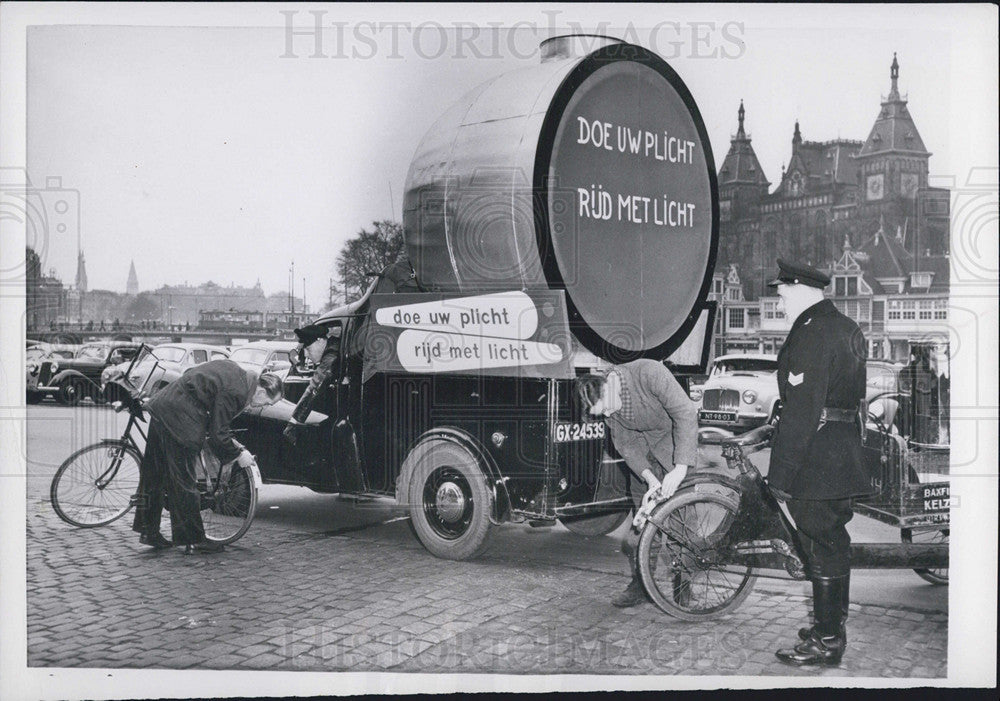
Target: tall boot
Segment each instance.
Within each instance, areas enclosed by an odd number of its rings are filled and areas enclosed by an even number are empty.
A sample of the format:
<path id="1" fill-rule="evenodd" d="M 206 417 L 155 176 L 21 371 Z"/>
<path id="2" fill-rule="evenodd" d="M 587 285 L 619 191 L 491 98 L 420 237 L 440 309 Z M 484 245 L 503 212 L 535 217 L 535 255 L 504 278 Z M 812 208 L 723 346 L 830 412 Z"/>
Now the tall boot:
<path id="1" fill-rule="evenodd" d="M 781 649 L 776 652 L 778 659 L 785 663 L 796 665 L 822 664 L 832 666 L 839 664 L 846 646 L 845 631 L 842 611 L 846 576 L 838 577 L 814 577 L 812 581 L 813 585 L 813 602 L 815 625 L 809 638 L 800 642 L 792 649 Z"/>
<path id="2" fill-rule="evenodd" d="M 849 614 L 850 596 L 850 575 L 849 573 L 843 577 L 841 605 L 842 619 L 841 633 L 846 645 L 847 640 L 846 635 L 846 622 Z M 798 636 L 801 640 L 806 640 L 813 634 L 814 626 L 804 627 L 799 629 Z"/>

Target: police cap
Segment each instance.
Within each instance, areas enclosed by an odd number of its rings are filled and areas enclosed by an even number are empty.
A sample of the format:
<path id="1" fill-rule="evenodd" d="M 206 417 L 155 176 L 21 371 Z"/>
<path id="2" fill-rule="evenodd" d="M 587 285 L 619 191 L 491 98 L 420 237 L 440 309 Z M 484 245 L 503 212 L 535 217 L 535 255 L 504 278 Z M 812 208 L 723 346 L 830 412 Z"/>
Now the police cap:
<path id="1" fill-rule="evenodd" d="M 768 283 L 768 287 L 774 287 L 780 284 L 801 284 L 822 289 L 830 282 L 829 276 L 807 264 L 799 262 L 791 262 L 778 258 L 777 262 L 779 270 L 778 277 Z"/>
<path id="2" fill-rule="evenodd" d="M 298 342 L 304 346 L 309 346 L 317 340 L 327 336 L 328 330 L 324 327 L 316 324 L 312 324 L 294 330 Z"/>

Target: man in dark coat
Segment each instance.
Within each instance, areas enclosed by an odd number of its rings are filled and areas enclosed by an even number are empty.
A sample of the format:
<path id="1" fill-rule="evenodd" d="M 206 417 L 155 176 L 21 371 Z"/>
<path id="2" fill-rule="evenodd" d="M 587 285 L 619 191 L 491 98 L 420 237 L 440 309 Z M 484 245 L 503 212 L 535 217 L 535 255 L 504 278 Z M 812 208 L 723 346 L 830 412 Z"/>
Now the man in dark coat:
<path id="1" fill-rule="evenodd" d="M 850 539 L 845 526 L 853 516 L 851 499 L 871 491 L 862 463 L 862 410 L 865 393 L 867 344 L 858 326 L 823 296 L 829 277 L 811 266 L 778 260 L 779 276 L 769 284 L 777 288 L 779 307 L 793 325 L 778 355 L 778 385 L 782 409 L 772 445 L 768 481 L 774 495 L 787 502 L 806 560 L 807 572 L 813 586 L 814 627 L 800 631 L 801 642 L 792 649 L 778 650 L 777 657 L 789 664 L 838 664 L 846 646 L 846 618 L 849 599 Z"/>
<path id="2" fill-rule="evenodd" d="M 176 545 L 195 545 L 201 552 L 219 552 L 223 545 L 207 542 L 200 510 L 200 498 L 196 482 L 196 460 L 206 444 L 222 464 L 235 460 L 242 466 L 248 466 L 254 459 L 234 438 L 230 426 L 232 419 L 247 407 L 272 404 L 281 399 L 281 380 L 273 374 L 258 375 L 229 360 L 214 360 L 189 369 L 179 378 L 154 394 L 147 404 L 150 416 L 146 447 L 140 469 L 140 496 L 132 529 L 140 533 L 140 542 L 160 549 Z M 165 491 L 168 498 L 173 542 L 166 540 L 159 531 Z"/>
<path id="3" fill-rule="evenodd" d="M 308 385 L 299 400 L 283 433 L 285 439 L 294 445 L 297 441 L 299 426 L 305 423 L 311 411 L 312 406 L 318 394 L 331 379 L 335 371 L 340 349 L 338 336 L 328 336 L 328 329 L 322 325 L 313 324 L 294 330 L 299 344 L 297 350 L 302 353 L 316 366 L 311 377 Z"/>
<path id="4" fill-rule="evenodd" d="M 688 467 L 695 465 L 697 458 L 697 409 L 679 383 L 662 363 L 647 359 L 642 359 L 611 368 L 606 375 L 590 375 L 578 379 L 578 390 L 584 404 L 592 415 L 604 416 L 613 444 L 633 474 L 630 480 L 630 494 L 637 511 L 644 500 L 658 496 L 671 497 L 686 476 Z M 635 554 L 639 534 L 631 527 L 622 542 L 622 551 L 629 559 L 632 571 L 632 579 L 624 591 L 612 600 L 613 605 L 621 608 L 634 606 L 646 600 L 637 569 Z"/>

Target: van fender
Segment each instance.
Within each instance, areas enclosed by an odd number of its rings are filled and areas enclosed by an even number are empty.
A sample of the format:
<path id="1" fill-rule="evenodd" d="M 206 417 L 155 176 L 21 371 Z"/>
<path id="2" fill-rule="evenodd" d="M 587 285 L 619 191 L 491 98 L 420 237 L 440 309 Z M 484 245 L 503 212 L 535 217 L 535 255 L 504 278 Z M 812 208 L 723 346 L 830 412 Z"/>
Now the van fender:
<path id="1" fill-rule="evenodd" d="M 406 504 L 413 468 L 417 461 L 410 458 L 425 450 L 429 450 L 435 442 L 445 442 L 457 445 L 469 452 L 477 460 L 491 495 L 490 519 L 496 525 L 507 519 L 510 509 L 510 499 L 504 479 L 493 459 L 477 440 L 465 431 L 448 427 L 432 429 L 420 436 L 411 448 L 403 462 L 396 484 L 396 502 L 401 505 Z"/>

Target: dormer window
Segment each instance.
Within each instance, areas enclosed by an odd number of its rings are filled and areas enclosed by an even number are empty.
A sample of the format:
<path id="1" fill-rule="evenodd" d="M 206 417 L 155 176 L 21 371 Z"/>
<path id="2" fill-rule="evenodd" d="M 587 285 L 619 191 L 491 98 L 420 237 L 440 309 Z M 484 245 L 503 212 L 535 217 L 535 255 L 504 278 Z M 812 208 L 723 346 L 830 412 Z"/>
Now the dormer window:
<path id="1" fill-rule="evenodd" d="M 911 287 L 916 288 L 925 289 L 930 287 L 932 280 L 932 273 L 928 272 L 913 272 L 911 275 Z"/>
<path id="2" fill-rule="evenodd" d="M 838 297 L 853 296 L 857 296 L 858 292 L 858 275 L 851 275 L 847 276 L 841 275 L 834 277 L 834 295 Z"/>

